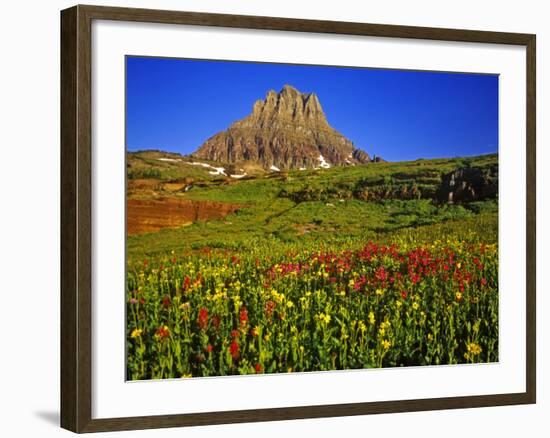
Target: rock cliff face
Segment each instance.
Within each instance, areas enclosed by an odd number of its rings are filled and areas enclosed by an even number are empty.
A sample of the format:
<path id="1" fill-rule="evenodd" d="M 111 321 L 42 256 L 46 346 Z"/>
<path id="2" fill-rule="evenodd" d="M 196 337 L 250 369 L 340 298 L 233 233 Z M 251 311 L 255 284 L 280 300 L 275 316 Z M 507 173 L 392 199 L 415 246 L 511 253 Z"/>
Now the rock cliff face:
<path id="1" fill-rule="evenodd" d="M 266 169 L 281 170 L 326 167 L 367 163 L 372 161 L 367 153 L 354 147 L 353 143 L 329 125 L 318 98 L 315 93 L 305 94 L 286 84 L 278 94 L 272 90 L 268 92 L 265 99 L 256 101 L 251 114 L 245 118 L 234 123 L 226 130 L 215 135 L 206 141 L 193 155 L 198 158 L 227 163 L 250 161 L 259 163 Z"/>

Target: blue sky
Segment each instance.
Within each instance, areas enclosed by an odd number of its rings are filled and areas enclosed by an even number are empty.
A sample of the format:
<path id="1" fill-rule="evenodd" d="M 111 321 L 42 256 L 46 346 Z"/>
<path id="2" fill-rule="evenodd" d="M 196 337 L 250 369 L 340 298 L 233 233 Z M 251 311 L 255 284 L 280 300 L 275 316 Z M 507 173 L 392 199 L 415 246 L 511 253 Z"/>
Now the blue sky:
<path id="1" fill-rule="evenodd" d="M 208 138 L 249 114 L 255 101 L 264 97 L 270 88 L 278 91 L 287 83 L 303 92 L 315 92 L 318 96 L 329 123 L 367 153 L 395 161 L 423 158 L 464 156 L 498 152 L 498 75 L 489 75 L 318 66 L 156 58 L 127 57 L 126 107 L 127 150 L 158 149 L 186 154 L 192 153 Z"/>

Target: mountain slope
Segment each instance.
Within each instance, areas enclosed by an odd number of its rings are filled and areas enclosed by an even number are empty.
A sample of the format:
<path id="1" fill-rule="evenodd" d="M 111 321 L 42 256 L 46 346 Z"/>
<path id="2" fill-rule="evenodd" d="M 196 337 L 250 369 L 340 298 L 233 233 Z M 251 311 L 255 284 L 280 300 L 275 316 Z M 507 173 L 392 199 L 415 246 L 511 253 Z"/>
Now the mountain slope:
<path id="1" fill-rule="evenodd" d="M 272 90 L 268 92 L 265 99 L 256 101 L 251 114 L 245 118 L 234 123 L 226 130 L 215 135 L 206 141 L 192 156 L 199 158 L 226 163 L 249 161 L 260 163 L 265 169 L 292 169 L 326 167 L 367 163 L 372 161 L 367 153 L 355 147 L 353 143 L 329 125 L 316 93 L 304 94 L 293 87 L 286 84 L 278 94 Z"/>

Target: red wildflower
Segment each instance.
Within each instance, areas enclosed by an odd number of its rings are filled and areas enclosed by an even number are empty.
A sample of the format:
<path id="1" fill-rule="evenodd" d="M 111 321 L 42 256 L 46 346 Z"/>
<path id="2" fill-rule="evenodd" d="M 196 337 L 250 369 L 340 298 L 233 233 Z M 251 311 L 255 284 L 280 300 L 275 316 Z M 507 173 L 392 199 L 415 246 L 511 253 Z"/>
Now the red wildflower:
<path id="1" fill-rule="evenodd" d="M 239 346 L 237 342 L 236 341 L 232 341 L 229 347 L 229 351 L 233 359 L 233 360 L 237 360 L 239 357 Z"/>
<path id="2" fill-rule="evenodd" d="M 481 279 L 481 284 L 482 286 L 486 286 L 487 282 L 488 281 L 484 278 Z"/>
<path id="3" fill-rule="evenodd" d="M 206 350 L 209 354 L 210 353 L 212 352 L 214 347 L 210 344 L 208 344 L 206 348 Z"/>
<path id="4" fill-rule="evenodd" d="M 216 314 L 217 315 L 213 315 L 211 319 L 212 325 L 214 326 L 215 330 L 218 330 L 221 322 L 221 320 L 220 316 Z"/>
<path id="5" fill-rule="evenodd" d="M 191 281 L 189 276 L 186 276 L 184 280 L 183 286 L 182 287 L 183 291 L 185 291 L 189 288 Z"/>
<path id="6" fill-rule="evenodd" d="M 248 313 L 246 309 L 244 307 L 240 309 L 239 316 L 239 320 L 241 325 L 244 326 L 247 324 L 248 320 Z"/>
<path id="7" fill-rule="evenodd" d="M 208 310 L 205 308 L 201 308 L 199 311 L 198 320 L 198 324 L 200 328 L 204 330 L 207 327 L 208 323 Z"/>
<path id="8" fill-rule="evenodd" d="M 234 329 L 231 332 L 231 337 L 234 338 L 238 338 L 240 336 L 240 332 L 238 330 Z"/>
<path id="9" fill-rule="evenodd" d="M 401 297 L 404 299 L 406 299 L 408 295 L 407 291 L 403 290 L 401 293 Z"/>
<path id="10" fill-rule="evenodd" d="M 169 307 L 171 303 L 170 297 L 166 295 L 166 296 L 163 297 L 162 301 L 162 305 L 165 309 Z"/>
<path id="11" fill-rule="evenodd" d="M 355 291 L 359 291 L 367 282 L 367 280 L 365 276 L 363 274 L 359 279 L 354 282 L 353 288 Z"/>
<path id="12" fill-rule="evenodd" d="M 168 327 L 166 326 L 160 326 L 156 331 L 156 335 L 161 339 L 165 339 L 169 337 L 170 335 L 170 331 Z"/>
<path id="13" fill-rule="evenodd" d="M 382 266 L 378 268 L 375 273 L 375 278 L 380 281 L 386 281 L 388 277 L 388 273 L 387 272 L 383 266 Z"/>
<path id="14" fill-rule="evenodd" d="M 254 366 L 255 370 L 255 371 L 257 374 L 262 373 L 263 369 L 263 367 L 260 363 L 256 363 L 255 368 Z"/>
<path id="15" fill-rule="evenodd" d="M 274 301 L 270 300 L 268 300 L 265 305 L 265 312 L 268 317 L 271 317 L 276 306 L 276 304 Z"/>

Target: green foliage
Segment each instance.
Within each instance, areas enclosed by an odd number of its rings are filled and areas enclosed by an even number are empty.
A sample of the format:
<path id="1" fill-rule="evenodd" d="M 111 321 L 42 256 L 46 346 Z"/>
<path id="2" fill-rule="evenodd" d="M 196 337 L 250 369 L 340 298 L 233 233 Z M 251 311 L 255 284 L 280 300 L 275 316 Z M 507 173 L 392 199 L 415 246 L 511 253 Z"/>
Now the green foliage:
<path id="1" fill-rule="evenodd" d="M 161 170 L 154 168 L 145 168 L 141 169 L 130 169 L 127 173 L 129 179 L 157 179 L 161 178 Z"/>

